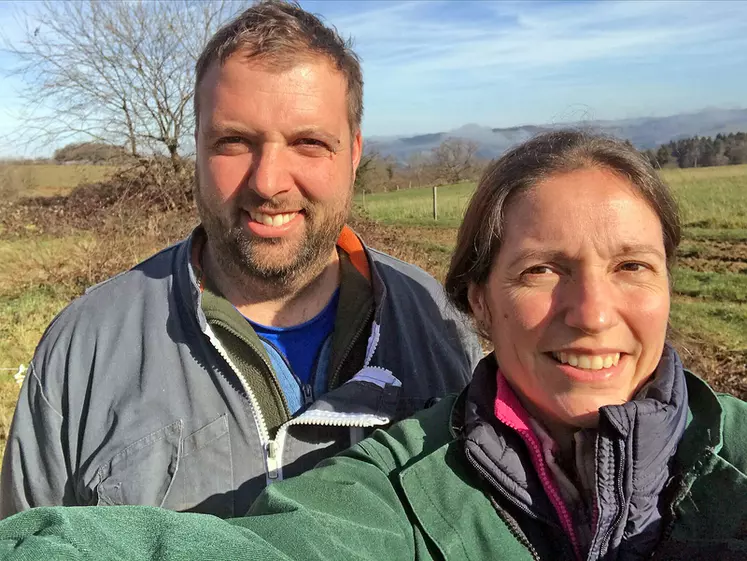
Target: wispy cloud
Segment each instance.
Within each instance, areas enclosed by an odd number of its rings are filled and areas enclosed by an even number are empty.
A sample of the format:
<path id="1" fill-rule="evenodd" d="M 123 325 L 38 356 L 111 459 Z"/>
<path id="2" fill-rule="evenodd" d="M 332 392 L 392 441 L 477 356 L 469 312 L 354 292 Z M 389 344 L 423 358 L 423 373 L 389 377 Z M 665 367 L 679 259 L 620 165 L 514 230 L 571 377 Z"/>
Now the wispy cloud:
<path id="1" fill-rule="evenodd" d="M 417 76 L 455 70 L 499 68 L 548 68 L 592 60 L 636 58 L 663 49 L 668 50 L 738 43 L 747 36 L 747 2 L 620 2 L 546 3 L 506 2 L 454 3 L 416 1 L 399 3 L 331 18 L 338 27 L 355 38 L 363 54 L 366 65 L 372 69 L 384 68 L 402 75 Z M 473 18 L 449 18 L 450 13 L 459 10 L 473 13 Z"/>
<path id="2" fill-rule="evenodd" d="M 569 107 L 580 106 L 606 117 L 631 116 L 637 103 L 641 113 L 666 113 L 663 101 L 670 99 L 669 113 L 701 103 L 705 94 L 694 92 L 689 100 L 682 96 L 683 83 L 702 79 L 704 66 L 723 71 L 724 84 L 714 83 L 713 104 L 746 97 L 747 77 L 739 80 L 733 75 L 738 68 L 747 68 L 747 1 L 621 1 L 581 2 L 461 2 L 419 1 L 354 4 L 335 2 L 313 4 L 342 32 L 353 36 L 364 63 L 368 110 L 367 128 L 381 133 L 397 125 L 426 131 L 480 119 L 496 118 L 498 108 L 503 108 L 501 121 L 540 121 L 566 112 Z M 740 89 L 728 95 L 736 79 Z M 641 103 L 644 93 L 651 103 Z"/>
<path id="3" fill-rule="evenodd" d="M 345 36 L 352 36 L 364 65 L 366 107 L 363 132 L 377 134 L 437 132 L 472 122 L 496 126 L 589 118 L 613 118 L 669 114 L 710 106 L 747 106 L 747 1 L 729 0 L 514 1 L 362 0 L 300 0 L 305 8 L 321 14 Z M 15 107 L 10 85 L 3 82 L 0 86 L 0 132 L 13 124 L 5 108 Z M 32 3 L 0 3 L 0 27 L 14 33 L 13 12 Z M 13 63 L 0 55 L 0 67 Z"/>

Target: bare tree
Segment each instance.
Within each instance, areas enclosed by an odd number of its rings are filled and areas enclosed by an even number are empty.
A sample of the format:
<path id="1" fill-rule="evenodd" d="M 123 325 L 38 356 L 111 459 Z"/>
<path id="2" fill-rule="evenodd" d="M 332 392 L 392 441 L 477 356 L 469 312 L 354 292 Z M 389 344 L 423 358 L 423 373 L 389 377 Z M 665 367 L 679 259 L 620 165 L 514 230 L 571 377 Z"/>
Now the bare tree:
<path id="1" fill-rule="evenodd" d="M 433 164 L 433 160 L 431 155 L 421 152 L 414 152 L 408 157 L 406 165 L 406 170 L 409 176 L 415 178 L 415 183 L 418 187 L 423 185 L 424 179 L 428 170 Z"/>
<path id="2" fill-rule="evenodd" d="M 185 138 L 192 133 L 194 118 L 191 105 L 194 92 L 194 64 L 204 44 L 220 24 L 242 7 L 240 3 L 208 0 L 127 1 L 73 0 L 62 2 L 47 0 L 21 15 L 24 32 L 22 41 L 5 47 L 20 61 L 16 73 L 22 76 L 26 85 L 23 93 L 28 109 L 20 135 L 28 142 L 56 142 L 85 137 L 124 146 L 133 156 L 144 150 L 165 151 L 177 165 Z"/>
<path id="3" fill-rule="evenodd" d="M 365 148 L 357 169 L 354 185 L 354 192 L 372 192 L 376 169 L 381 164 L 382 158 L 378 150 Z"/>
<path id="4" fill-rule="evenodd" d="M 465 179 L 473 168 L 476 162 L 476 155 L 480 145 L 472 141 L 456 138 L 447 138 L 434 150 L 433 157 L 436 166 L 442 179 L 451 183 L 455 183 Z"/>

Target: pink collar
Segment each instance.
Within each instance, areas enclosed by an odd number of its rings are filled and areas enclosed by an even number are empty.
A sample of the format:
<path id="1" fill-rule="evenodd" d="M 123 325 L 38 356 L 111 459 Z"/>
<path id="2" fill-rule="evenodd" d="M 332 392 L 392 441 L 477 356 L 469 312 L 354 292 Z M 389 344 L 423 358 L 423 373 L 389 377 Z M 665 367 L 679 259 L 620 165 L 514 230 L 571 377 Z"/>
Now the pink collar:
<path id="1" fill-rule="evenodd" d="M 544 458 L 539 438 L 531 428 L 530 417 L 506 379 L 498 369 L 496 373 L 497 379 L 497 389 L 494 410 L 495 417 L 505 425 L 518 433 L 521 437 L 528 449 L 532 463 L 546 493 L 557 513 L 562 525 L 572 544 L 578 560 L 582 559 L 580 547 L 569 510 L 562 498 L 559 488 Z"/>

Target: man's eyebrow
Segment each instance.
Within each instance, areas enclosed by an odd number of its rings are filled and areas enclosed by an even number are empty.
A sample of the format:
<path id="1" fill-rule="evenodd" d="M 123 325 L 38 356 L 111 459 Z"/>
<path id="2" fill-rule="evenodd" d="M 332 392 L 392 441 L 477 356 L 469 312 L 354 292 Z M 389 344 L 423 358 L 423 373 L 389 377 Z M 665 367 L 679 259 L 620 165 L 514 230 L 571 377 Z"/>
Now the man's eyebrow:
<path id="1" fill-rule="evenodd" d="M 298 137 L 310 136 L 313 137 L 322 138 L 334 147 L 341 145 L 341 140 L 335 135 L 324 130 L 324 129 L 316 127 L 305 127 L 294 130 L 291 136 Z"/>
<path id="2" fill-rule="evenodd" d="M 236 124 L 230 123 L 221 124 L 206 125 L 206 134 L 211 137 L 224 136 L 236 136 L 253 137 L 257 135 L 256 132 Z"/>

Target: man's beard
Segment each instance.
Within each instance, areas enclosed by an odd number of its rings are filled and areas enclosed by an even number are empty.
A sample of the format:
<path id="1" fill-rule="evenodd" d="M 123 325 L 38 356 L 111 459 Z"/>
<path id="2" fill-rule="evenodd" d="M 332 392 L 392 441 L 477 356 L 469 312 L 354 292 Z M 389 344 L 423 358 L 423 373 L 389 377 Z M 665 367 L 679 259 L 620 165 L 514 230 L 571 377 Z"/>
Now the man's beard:
<path id="1" fill-rule="evenodd" d="M 246 229 L 245 222 L 248 218 L 245 212 L 240 211 L 241 205 L 236 206 L 228 220 L 214 212 L 197 184 L 195 194 L 198 211 L 213 254 L 221 269 L 239 286 L 258 288 L 258 284 L 273 292 L 306 284 L 319 275 L 327 264 L 340 233 L 349 216 L 352 200 L 352 189 L 338 207 L 322 209 L 317 204 L 304 200 L 300 206 L 305 224 L 303 235 L 299 240 L 288 240 L 281 238 L 263 238 L 253 235 Z M 290 205 L 280 199 L 262 200 L 255 196 L 253 200 L 243 208 L 261 207 L 265 209 L 274 208 L 281 211 L 290 207 L 298 208 L 298 204 Z M 282 246 L 288 246 L 281 253 L 284 258 L 282 263 L 272 257 Z"/>

